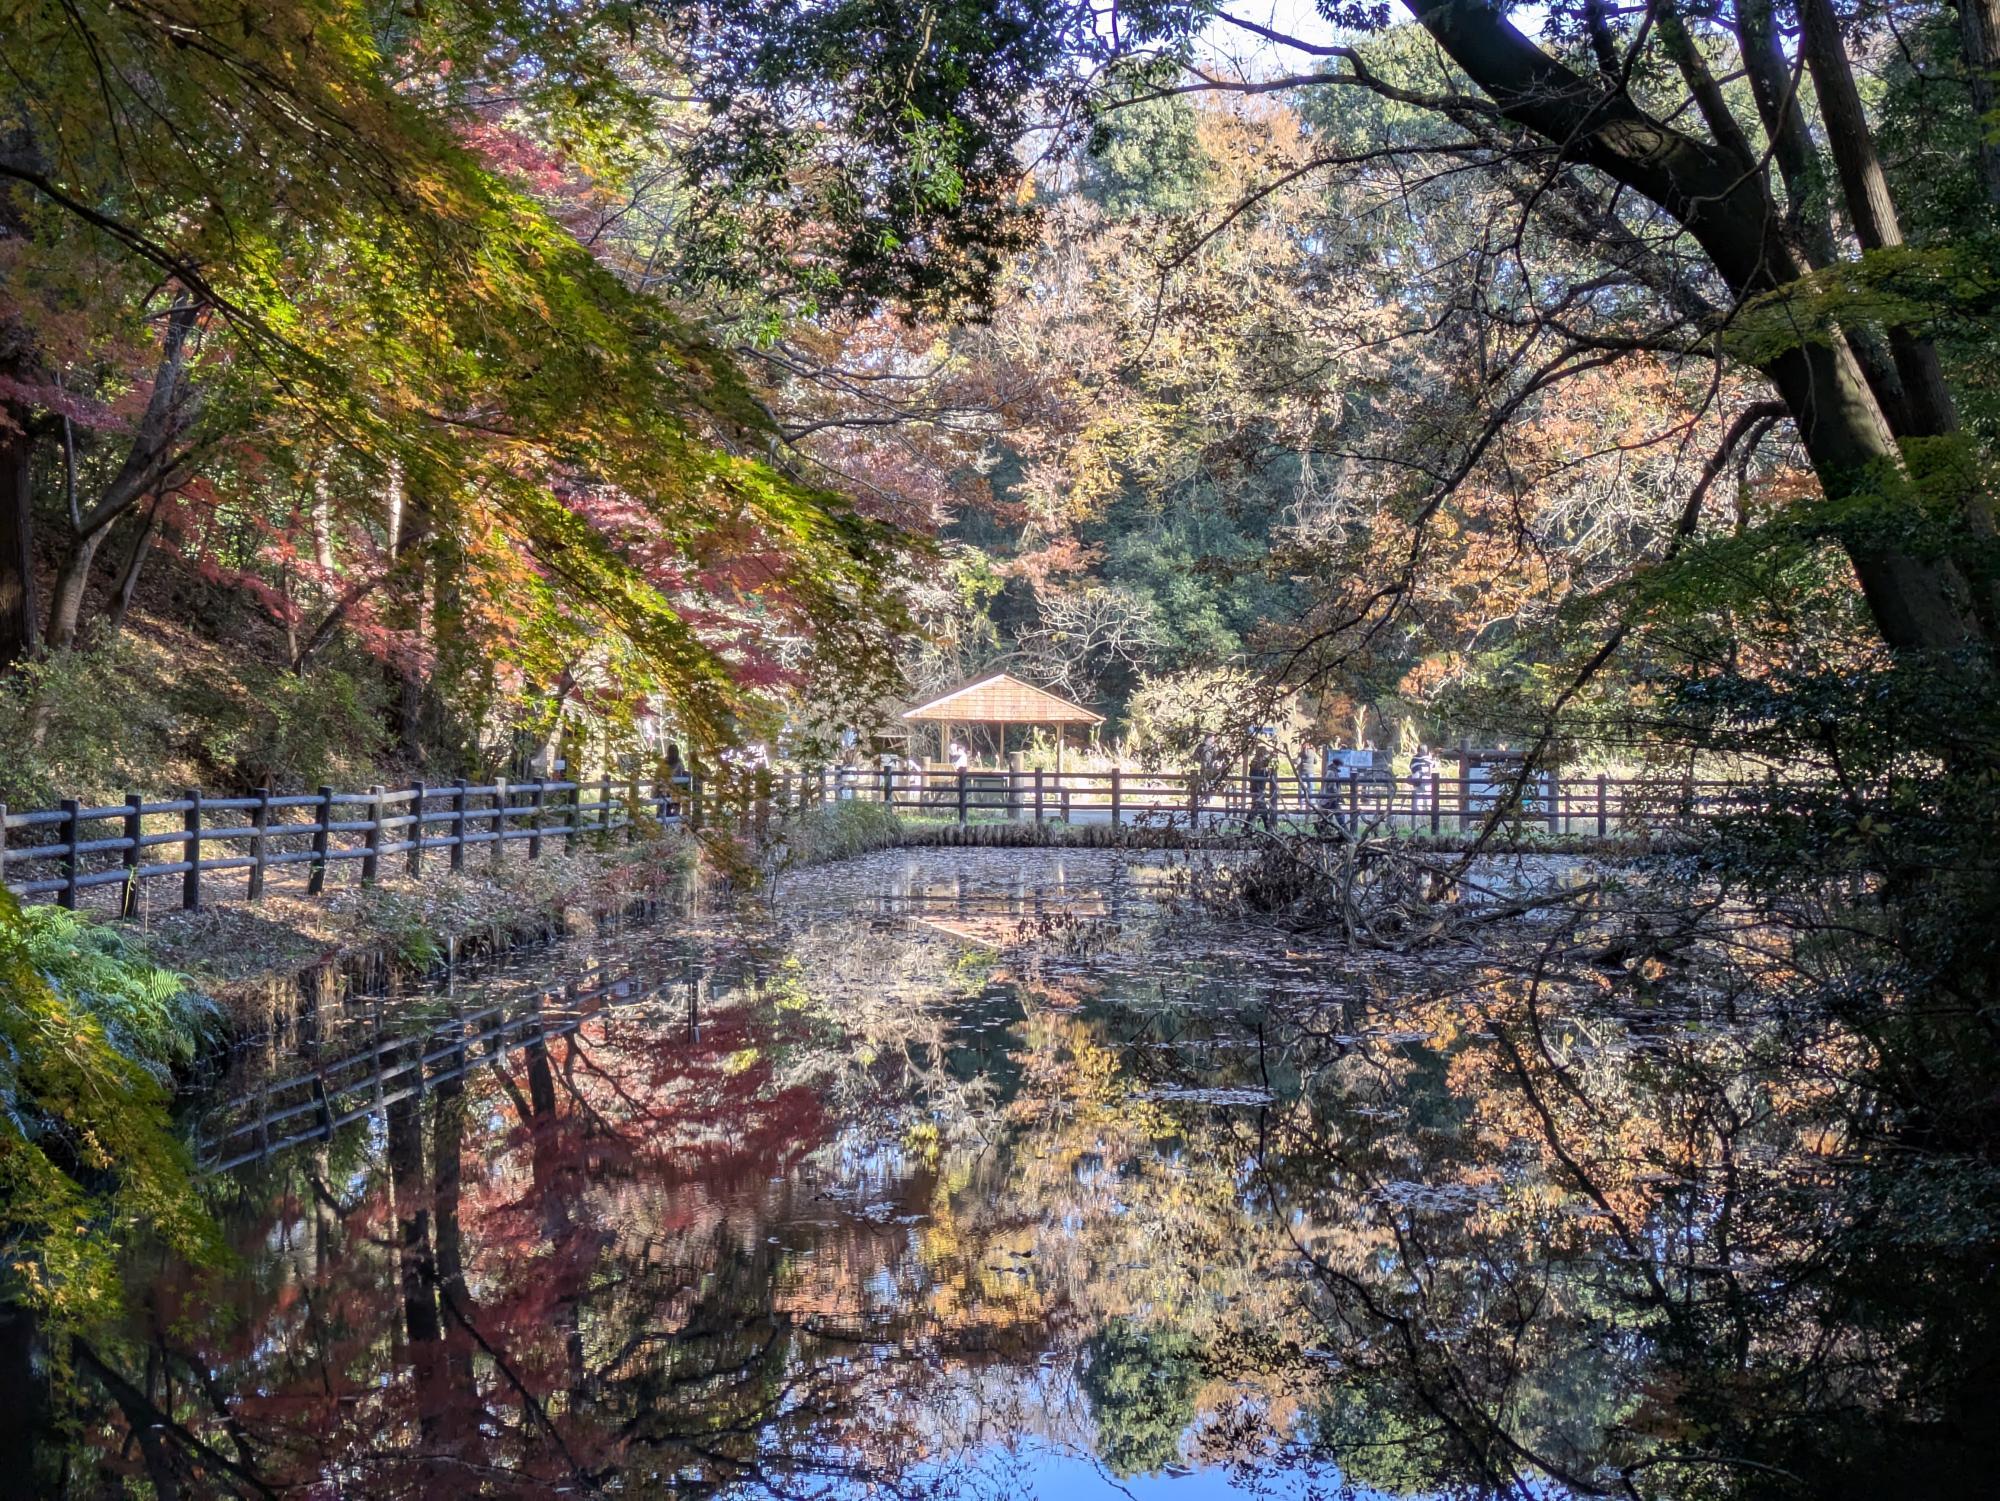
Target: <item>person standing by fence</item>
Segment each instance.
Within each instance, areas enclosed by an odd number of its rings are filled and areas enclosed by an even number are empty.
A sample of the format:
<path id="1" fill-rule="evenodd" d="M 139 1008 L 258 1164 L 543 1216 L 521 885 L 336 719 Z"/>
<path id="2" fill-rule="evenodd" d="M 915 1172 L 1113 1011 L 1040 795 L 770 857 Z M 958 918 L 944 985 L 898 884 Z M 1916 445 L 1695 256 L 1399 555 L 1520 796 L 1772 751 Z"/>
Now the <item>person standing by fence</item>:
<path id="1" fill-rule="evenodd" d="M 1261 731 L 1249 762 L 1249 777 L 1251 800 L 1250 824 L 1254 824 L 1261 820 L 1267 830 L 1275 830 L 1275 811 L 1277 799 L 1277 757 L 1268 731 Z"/>
<path id="2" fill-rule="evenodd" d="M 1309 810 L 1313 805 L 1315 790 L 1315 776 L 1319 769 L 1320 757 L 1309 736 L 1302 735 L 1292 758 L 1297 785 L 1297 803 L 1302 810 Z"/>
<path id="3" fill-rule="evenodd" d="M 1335 808 L 1338 804 L 1340 786 L 1345 764 L 1345 751 L 1329 740 L 1320 750 L 1320 773 L 1319 777 L 1320 805 L 1325 808 Z"/>
<path id="4" fill-rule="evenodd" d="M 1196 749 L 1196 789 L 1194 795 L 1195 816 L 1198 823 L 1201 814 L 1209 805 L 1225 774 L 1226 766 L 1220 743 L 1213 733 L 1203 735 Z"/>
<path id="5" fill-rule="evenodd" d="M 1437 762 L 1429 747 L 1420 744 L 1410 763 L 1409 776 L 1412 788 L 1411 805 L 1413 815 L 1428 811 L 1436 792 Z"/>

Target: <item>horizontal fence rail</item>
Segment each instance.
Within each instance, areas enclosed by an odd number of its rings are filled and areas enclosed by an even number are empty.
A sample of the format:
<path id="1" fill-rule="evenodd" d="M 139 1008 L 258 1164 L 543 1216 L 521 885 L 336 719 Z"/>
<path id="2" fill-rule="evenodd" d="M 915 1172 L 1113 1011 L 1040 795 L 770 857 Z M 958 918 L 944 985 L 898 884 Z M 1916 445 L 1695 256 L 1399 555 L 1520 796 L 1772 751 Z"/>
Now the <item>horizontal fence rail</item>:
<path id="1" fill-rule="evenodd" d="M 304 865 L 308 895 L 322 894 L 330 871 L 351 861 L 364 885 L 378 881 L 388 860 L 402 859 L 409 875 L 421 875 L 433 853 L 457 872 L 475 852 L 498 864 L 518 845 L 530 860 L 583 839 L 635 838 L 646 826 L 702 825 L 706 813 L 763 831 L 773 816 L 823 803 L 870 801 L 916 818 L 959 822 L 1003 820 L 1205 830 L 1255 826 L 1327 833 L 1379 829 L 1443 834 L 1480 828 L 1502 802 L 1510 825 L 1556 836 L 1651 837 L 1764 803 L 1768 786 L 1744 782 L 1537 775 L 1517 785 L 1505 775 L 1404 777 L 1362 771 L 1329 778 L 1149 771 L 929 770 L 908 765 L 894 768 L 844 767 L 802 771 L 759 770 L 737 778 L 727 804 L 698 778 L 427 785 L 210 798 L 193 789 L 179 797 L 88 808 L 71 799 L 55 809 L 11 813 L 0 805 L 0 871 L 15 895 L 75 906 L 87 890 L 114 887 L 122 916 L 137 916 L 153 883 L 179 877 L 177 907 L 199 909 L 208 876 L 242 871 L 248 898 L 260 899 L 272 870 Z"/>

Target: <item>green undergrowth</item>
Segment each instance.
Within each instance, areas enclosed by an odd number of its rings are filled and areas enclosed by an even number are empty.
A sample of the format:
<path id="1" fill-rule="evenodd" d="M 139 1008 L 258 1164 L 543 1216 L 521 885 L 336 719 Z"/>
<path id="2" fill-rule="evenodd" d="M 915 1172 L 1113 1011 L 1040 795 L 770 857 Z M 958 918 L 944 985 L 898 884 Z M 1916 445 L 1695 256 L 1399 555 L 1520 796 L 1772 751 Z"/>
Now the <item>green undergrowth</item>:
<path id="1" fill-rule="evenodd" d="M 120 800 L 130 791 L 168 795 L 190 785 L 225 794 L 269 783 L 288 789 L 322 785 L 361 786 L 384 778 L 379 769 L 386 746 L 382 683 L 361 665 L 332 660 L 302 676 L 250 653 L 232 653 L 190 637 L 164 641 L 122 636 L 105 642 L 39 657 L 0 678 L 0 741 L 9 751 L 0 761 L 0 801 L 18 809 L 55 807 L 65 797 L 96 805 Z"/>
<path id="2" fill-rule="evenodd" d="M 57 908 L 24 909 L 0 890 L 0 1299 L 25 1303 L 57 1327 L 84 1327 L 115 1314 L 120 1300 L 115 1251 L 142 1227 L 184 1255 L 204 1260 L 216 1253 L 215 1231 L 196 1194 L 193 1165 L 168 1115 L 173 1070 L 192 1061 L 220 1025 L 216 1008 L 181 976 L 160 968 L 123 935 Z"/>
<path id="3" fill-rule="evenodd" d="M 906 830 L 905 821 L 881 803 L 852 800 L 826 804 L 797 812 L 783 821 L 770 844 L 785 868 L 815 865 L 854 857 L 902 844 Z"/>
<path id="4" fill-rule="evenodd" d="M 221 1038 L 224 1028 L 220 1011 L 188 976 L 157 965 L 142 945 L 121 928 L 54 906 L 37 906 L 20 911 L 22 955 L 49 984 L 97 1020 L 111 1045 L 169 1085 L 175 1072 L 190 1067 L 205 1048 Z"/>

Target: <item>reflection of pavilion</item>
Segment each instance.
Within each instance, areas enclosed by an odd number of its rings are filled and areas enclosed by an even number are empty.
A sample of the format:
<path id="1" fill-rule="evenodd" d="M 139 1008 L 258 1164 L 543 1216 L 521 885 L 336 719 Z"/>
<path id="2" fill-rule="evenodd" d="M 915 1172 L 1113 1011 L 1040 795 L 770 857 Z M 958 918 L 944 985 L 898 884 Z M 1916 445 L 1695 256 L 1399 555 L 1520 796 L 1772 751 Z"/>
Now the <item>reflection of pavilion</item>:
<path id="1" fill-rule="evenodd" d="M 901 919 L 965 943 L 986 947 L 1002 947 L 1019 940 L 1023 926 L 1056 916 L 1093 919 L 1116 917 L 1122 905 L 1117 889 L 1097 882 L 1073 883 L 1059 858 L 1030 880 L 1024 867 L 1017 866 L 1004 884 L 934 868 L 924 871 L 914 861 L 891 875 L 875 904 L 878 914 Z"/>

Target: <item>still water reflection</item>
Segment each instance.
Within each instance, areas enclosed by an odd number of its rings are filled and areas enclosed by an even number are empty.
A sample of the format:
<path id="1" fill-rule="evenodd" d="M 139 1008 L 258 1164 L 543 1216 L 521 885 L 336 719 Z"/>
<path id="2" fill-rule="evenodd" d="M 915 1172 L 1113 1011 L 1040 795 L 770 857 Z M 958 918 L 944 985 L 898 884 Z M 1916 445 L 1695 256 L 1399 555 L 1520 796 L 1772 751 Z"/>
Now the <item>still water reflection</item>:
<path id="1" fill-rule="evenodd" d="M 206 1272 L 134 1251 L 135 1322 L 117 1352 L 135 1391 L 124 1405 L 90 1394 L 64 1433 L 69 1492 L 391 1497 L 607 1495 L 1312 1496 L 1343 1493 L 1682 1494 L 1785 1465 L 1768 1454 L 1709 1471 L 1666 1462 L 1734 1439 L 1696 1434 L 1663 1352 L 1708 1328 L 1709 1296 L 1740 1295 L 1745 1358 L 1783 1307 L 1742 1292 L 1779 1244 L 1734 1245 L 1730 1218 L 1787 1189 L 1780 1106 L 1743 1097 L 1764 1123 L 1733 1138 L 1730 1183 L 1709 1177 L 1716 1125 L 1686 1118 L 1672 1071 L 1729 1032 L 1710 1018 L 1627 1026 L 1552 987 L 1538 997 L 1473 958 L 1359 962 L 1266 934 L 1205 928 L 1159 899 L 1171 867 L 1097 852 L 946 851 L 888 855 L 790 877 L 770 911 L 703 910 L 576 947 L 323 1035 L 232 1080 L 202 1112 L 212 1157 L 231 1159 L 217 1191 L 235 1260 Z M 1595 1087 L 1639 1069 L 1659 1088 Z"/>

